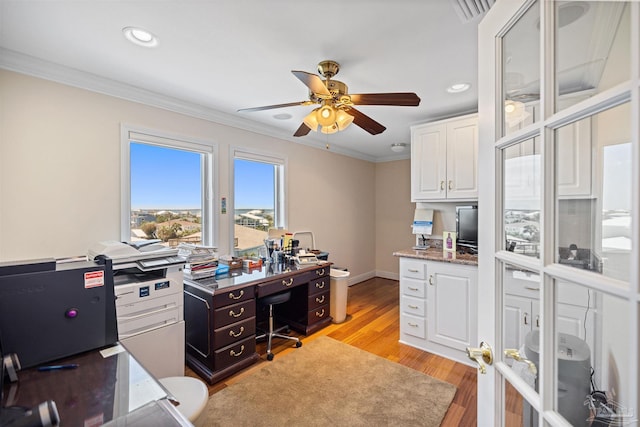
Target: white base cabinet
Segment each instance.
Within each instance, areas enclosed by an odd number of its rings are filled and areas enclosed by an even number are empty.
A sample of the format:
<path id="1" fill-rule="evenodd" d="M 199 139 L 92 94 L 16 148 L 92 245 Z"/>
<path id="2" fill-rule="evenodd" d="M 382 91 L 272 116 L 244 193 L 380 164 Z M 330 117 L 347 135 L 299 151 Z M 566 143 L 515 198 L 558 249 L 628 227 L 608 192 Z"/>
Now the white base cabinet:
<path id="1" fill-rule="evenodd" d="M 431 261 L 400 257 L 400 342 L 471 366 L 475 364 L 466 357 L 466 347 L 477 345 L 477 267 L 446 262 Z"/>

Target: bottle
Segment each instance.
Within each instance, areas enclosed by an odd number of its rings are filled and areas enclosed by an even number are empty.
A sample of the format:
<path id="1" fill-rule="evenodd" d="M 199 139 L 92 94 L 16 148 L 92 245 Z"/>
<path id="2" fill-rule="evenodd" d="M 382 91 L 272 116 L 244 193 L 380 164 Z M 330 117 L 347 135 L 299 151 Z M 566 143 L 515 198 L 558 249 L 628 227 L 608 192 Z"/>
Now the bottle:
<path id="1" fill-rule="evenodd" d="M 446 248 L 448 249 L 452 249 L 452 242 L 451 233 L 448 233 L 448 236 L 446 240 Z"/>

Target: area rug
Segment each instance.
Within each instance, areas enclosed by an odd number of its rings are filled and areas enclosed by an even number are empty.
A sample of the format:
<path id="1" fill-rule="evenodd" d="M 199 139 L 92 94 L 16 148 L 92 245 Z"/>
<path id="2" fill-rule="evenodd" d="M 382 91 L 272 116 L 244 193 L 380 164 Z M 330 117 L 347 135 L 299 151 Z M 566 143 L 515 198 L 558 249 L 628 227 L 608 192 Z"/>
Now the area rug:
<path id="1" fill-rule="evenodd" d="M 274 360 L 255 372 L 211 396 L 206 408 L 207 426 L 379 426 L 439 426 L 456 392 L 456 387 L 412 369 L 322 335 L 285 355 L 276 356 Z"/>

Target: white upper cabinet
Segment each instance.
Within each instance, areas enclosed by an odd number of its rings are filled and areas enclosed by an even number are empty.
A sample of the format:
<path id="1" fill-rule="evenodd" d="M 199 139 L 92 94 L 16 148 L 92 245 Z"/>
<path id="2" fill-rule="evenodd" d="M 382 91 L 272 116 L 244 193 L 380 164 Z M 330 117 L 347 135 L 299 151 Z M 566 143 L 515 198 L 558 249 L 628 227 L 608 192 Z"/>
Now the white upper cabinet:
<path id="1" fill-rule="evenodd" d="M 437 200 L 477 200 L 477 163 L 478 147 L 477 114 L 468 116 L 415 126 L 411 128 L 412 137 L 411 148 L 411 187 L 412 201 Z"/>

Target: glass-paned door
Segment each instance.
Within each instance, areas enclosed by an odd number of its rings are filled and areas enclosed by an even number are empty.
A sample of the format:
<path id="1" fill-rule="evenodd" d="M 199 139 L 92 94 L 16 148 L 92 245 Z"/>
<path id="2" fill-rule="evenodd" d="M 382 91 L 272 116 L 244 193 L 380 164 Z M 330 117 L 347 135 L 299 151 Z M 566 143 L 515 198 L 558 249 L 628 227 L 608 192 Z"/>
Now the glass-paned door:
<path id="1" fill-rule="evenodd" d="M 479 176 L 486 177 L 479 185 L 479 304 L 479 338 L 483 345 L 470 351 L 489 353 L 492 364 L 478 378 L 478 425 L 513 426 L 584 426 L 639 425 L 640 275 L 639 227 L 640 195 L 640 1 L 594 1 L 513 0 L 497 2 L 479 25 Z"/>

